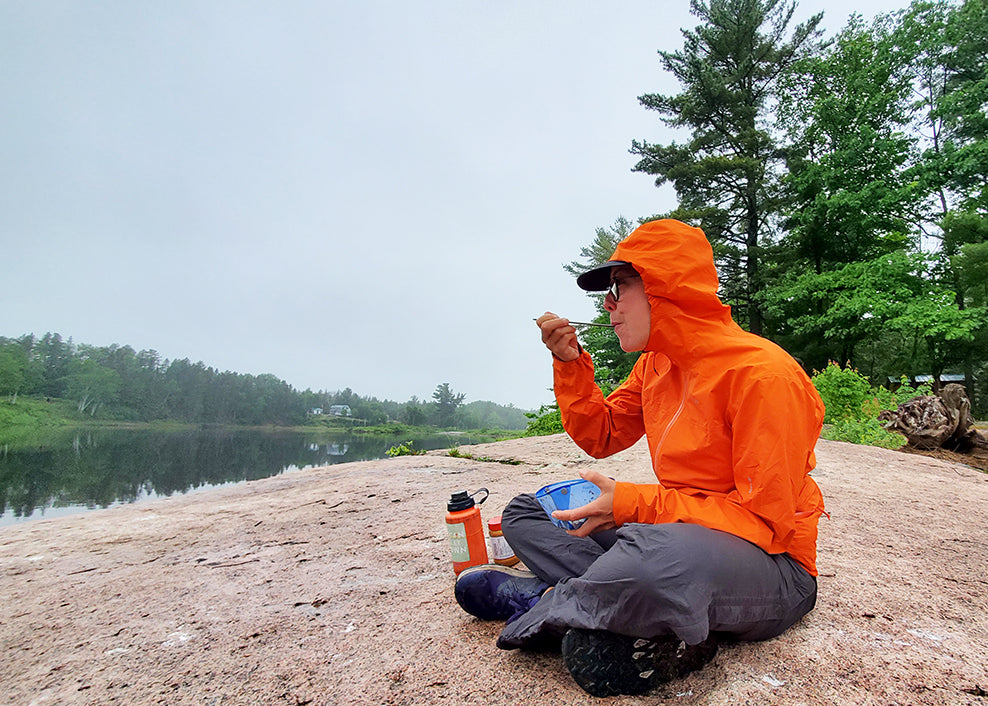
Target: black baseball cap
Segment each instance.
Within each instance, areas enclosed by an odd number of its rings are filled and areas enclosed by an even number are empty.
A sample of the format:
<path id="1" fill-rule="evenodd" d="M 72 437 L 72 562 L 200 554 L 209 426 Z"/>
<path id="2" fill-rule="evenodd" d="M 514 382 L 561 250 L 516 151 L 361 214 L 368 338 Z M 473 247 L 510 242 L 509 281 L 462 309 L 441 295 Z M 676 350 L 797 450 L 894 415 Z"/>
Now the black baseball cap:
<path id="1" fill-rule="evenodd" d="M 615 267 L 630 265 L 631 263 L 623 261 L 610 260 L 599 266 L 583 273 L 577 277 L 577 285 L 586 291 L 606 291 L 610 285 L 611 270 Z"/>

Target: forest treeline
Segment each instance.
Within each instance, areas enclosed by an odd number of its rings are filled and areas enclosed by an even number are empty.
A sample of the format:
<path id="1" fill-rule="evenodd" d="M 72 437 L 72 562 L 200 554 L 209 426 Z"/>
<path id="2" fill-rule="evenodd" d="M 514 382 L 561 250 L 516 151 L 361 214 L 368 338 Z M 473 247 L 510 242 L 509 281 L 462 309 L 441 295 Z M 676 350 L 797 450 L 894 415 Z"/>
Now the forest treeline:
<path id="1" fill-rule="evenodd" d="M 127 421 L 171 420 L 197 424 L 272 425 L 296 426 L 313 419 L 312 410 L 328 410 L 335 404 L 349 407 L 347 418 L 369 424 L 398 422 L 419 426 L 468 429 L 523 429 L 528 421 L 523 410 L 486 401 L 465 402 L 465 394 L 453 392 L 448 383 L 438 384 L 430 402 L 414 397 L 404 403 L 361 396 L 348 389 L 337 392 L 298 390 L 271 374 L 254 375 L 223 371 L 186 359 L 168 361 L 152 350 L 136 351 L 128 345 L 95 346 L 75 343 L 57 333 L 47 333 L 39 338 L 29 333 L 18 338 L 0 338 L 0 395 L 13 402 L 21 395 L 71 400 L 79 412 L 94 418 Z"/>
<path id="2" fill-rule="evenodd" d="M 924 374 L 961 373 L 976 410 L 988 407 L 988 0 L 917 2 L 867 23 L 853 14 L 837 36 L 823 37 L 820 13 L 800 25 L 793 22 L 795 3 L 778 0 L 694 0 L 690 5 L 699 25 L 682 31 L 682 49 L 658 52 L 662 68 L 676 78 L 682 90 L 675 95 L 643 94 L 638 100 L 664 124 L 675 129 L 676 141 L 662 144 L 633 140 L 634 170 L 675 188 L 678 206 L 671 212 L 637 218 L 638 223 L 667 216 L 701 227 L 712 243 L 721 279 L 721 296 L 740 325 L 779 343 L 810 370 L 823 370 L 830 360 L 859 370 L 876 385 Z M 609 332 L 592 330 L 580 339 L 594 356 L 602 385 L 612 386 L 625 377 L 635 357 L 621 352 Z M 613 226 L 598 229 L 596 237 L 566 269 L 574 274 L 605 259 L 637 223 L 618 217 Z"/>

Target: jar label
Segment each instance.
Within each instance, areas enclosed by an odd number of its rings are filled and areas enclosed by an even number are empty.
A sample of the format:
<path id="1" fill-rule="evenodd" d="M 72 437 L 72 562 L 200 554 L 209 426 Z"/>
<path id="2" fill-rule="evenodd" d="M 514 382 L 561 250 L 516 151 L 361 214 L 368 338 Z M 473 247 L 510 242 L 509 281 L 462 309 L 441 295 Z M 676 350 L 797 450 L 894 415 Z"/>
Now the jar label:
<path id="1" fill-rule="evenodd" d="M 447 527 L 453 562 L 462 562 L 469 561 L 470 557 L 465 525 L 462 523 L 451 524 L 447 523 Z"/>
<path id="2" fill-rule="evenodd" d="M 503 536 L 493 536 L 489 538 L 489 547 L 492 560 L 504 560 L 514 557 L 514 552 Z"/>

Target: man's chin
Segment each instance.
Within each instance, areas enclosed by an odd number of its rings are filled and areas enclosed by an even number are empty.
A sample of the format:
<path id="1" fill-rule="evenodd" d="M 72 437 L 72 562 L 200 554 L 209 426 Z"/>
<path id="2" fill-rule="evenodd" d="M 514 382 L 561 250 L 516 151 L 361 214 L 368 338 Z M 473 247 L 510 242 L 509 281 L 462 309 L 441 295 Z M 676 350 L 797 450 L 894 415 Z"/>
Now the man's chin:
<path id="1" fill-rule="evenodd" d="M 626 344 L 619 339 L 619 344 L 622 350 L 629 353 L 634 352 L 639 352 L 644 350 L 645 344 L 634 345 L 630 344 Z"/>

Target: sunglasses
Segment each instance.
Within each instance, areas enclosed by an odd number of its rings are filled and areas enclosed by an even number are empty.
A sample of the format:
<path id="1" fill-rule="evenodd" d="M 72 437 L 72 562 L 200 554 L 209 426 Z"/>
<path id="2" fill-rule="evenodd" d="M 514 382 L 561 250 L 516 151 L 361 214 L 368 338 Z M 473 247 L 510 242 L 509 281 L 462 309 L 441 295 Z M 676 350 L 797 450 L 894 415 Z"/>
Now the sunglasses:
<path id="1" fill-rule="evenodd" d="M 636 279 L 633 277 L 626 277 L 622 278 L 616 278 L 611 281 L 605 295 L 610 295 L 616 303 L 620 300 L 620 291 L 619 286 L 623 283 L 631 279 Z"/>

